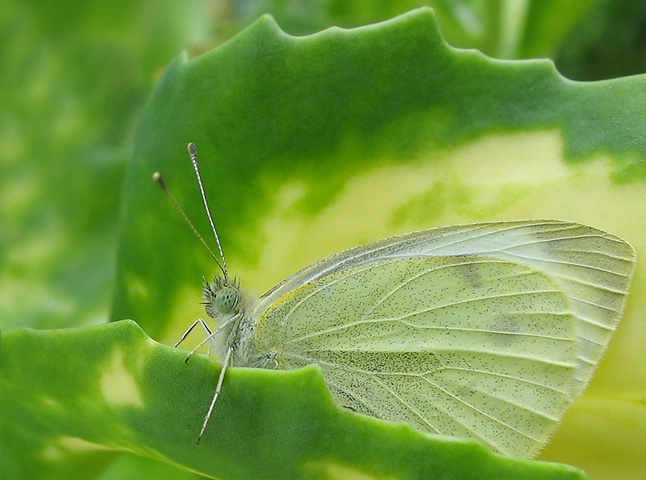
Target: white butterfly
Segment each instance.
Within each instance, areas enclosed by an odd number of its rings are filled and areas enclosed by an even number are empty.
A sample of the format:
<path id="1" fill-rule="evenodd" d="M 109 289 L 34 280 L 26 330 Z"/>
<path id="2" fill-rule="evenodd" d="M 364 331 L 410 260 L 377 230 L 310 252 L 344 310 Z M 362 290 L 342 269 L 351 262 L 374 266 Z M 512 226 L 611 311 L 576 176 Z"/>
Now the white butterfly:
<path id="1" fill-rule="evenodd" d="M 621 317 L 635 265 L 635 250 L 620 238 L 592 227 L 556 220 L 528 220 L 470 224 L 430 229 L 377 241 L 342 251 L 299 271 L 256 301 L 229 279 L 223 259 L 222 274 L 204 286 L 205 312 L 214 319 L 218 328 L 212 332 L 201 318 L 190 327 L 179 342 L 199 323 L 209 334 L 200 345 L 209 342 L 223 361 L 216 391 L 197 440 L 202 437 L 220 391 L 227 367 L 241 366 L 290 370 L 314 363 L 320 365 L 326 383 L 337 404 L 371 416 L 397 422 L 405 422 L 425 432 L 477 439 L 499 453 L 520 457 L 536 456 L 558 425 L 568 407 L 587 385 Z M 188 144 L 210 220 L 197 164 L 194 144 Z"/>

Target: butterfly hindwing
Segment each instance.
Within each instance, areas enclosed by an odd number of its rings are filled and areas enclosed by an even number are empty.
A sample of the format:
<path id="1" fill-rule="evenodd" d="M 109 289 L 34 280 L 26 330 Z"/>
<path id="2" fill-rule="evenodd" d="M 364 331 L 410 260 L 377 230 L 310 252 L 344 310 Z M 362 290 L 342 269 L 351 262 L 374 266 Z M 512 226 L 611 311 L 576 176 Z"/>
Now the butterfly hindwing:
<path id="1" fill-rule="evenodd" d="M 470 256 L 438 256 L 434 257 L 403 257 L 377 261 L 322 277 L 299 288 L 273 304 L 257 322 L 256 343 L 264 351 L 277 352 L 281 368 L 296 368 L 313 363 L 321 364 L 326 382 L 339 403 L 375 417 L 406 422 L 428 432 L 475 437 L 499 451 L 520 456 L 539 447 L 570 403 L 569 387 L 576 367 L 576 344 L 573 319 L 565 295 L 544 274 L 514 263 L 490 257 Z"/>

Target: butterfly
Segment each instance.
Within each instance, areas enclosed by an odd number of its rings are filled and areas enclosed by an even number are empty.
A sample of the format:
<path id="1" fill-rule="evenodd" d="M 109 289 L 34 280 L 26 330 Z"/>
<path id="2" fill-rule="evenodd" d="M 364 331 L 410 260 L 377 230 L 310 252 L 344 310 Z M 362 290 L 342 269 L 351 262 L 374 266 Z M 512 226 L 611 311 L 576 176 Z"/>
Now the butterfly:
<path id="1" fill-rule="evenodd" d="M 479 223 L 434 228 L 379 240 L 336 253 L 299 271 L 257 299 L 250 297 L 236 281 L 230 279 L 199 174 L 195 144 L 188 146 L 209 220 L 218 245 L 221 274 L 205 284 L 203 294 L 206 314 L 216 321 L 213 331 L 202 318 L 193 323 L 177 344 L 181 343 L 195 326 L 201 325 L 208 335 L 186 358 L 207 342 L 223 361 L 215 392 L 197 440 L 203 436 L 229 367 L 292 369 L 318 363 L 331 395 L 339 405 L 373 417 L 410 424 L 422 432 L 477 439 L 494 451 L 512 456 L 531 458 L 537 454 L 555 430 L 567 409 L 586 387 L 622 315 L 636 261 L 635 249 L 621 238 L 589 226 L 559 220 L 528 220 Z M 206 245 L 156 173 L 157 180 L 202 242 Z"/>

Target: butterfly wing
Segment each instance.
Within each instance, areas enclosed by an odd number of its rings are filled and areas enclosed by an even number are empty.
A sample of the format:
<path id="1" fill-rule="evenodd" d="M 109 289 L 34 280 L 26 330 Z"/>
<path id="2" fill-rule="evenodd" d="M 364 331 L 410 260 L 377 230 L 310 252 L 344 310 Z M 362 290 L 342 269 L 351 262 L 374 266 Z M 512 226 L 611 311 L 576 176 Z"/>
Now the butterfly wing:
<path id="1" fill-rule="evenodd" d="M 296 368 L 313 363 L 321 365 L 326 382 L 338 403 L 374 417 L 406 422 L 428 432 L 476 438 L 501 452 L 521 456 L 536 450 L 553 430 L 570 401 L 569 389 L 576 367 L 576 344 L 574 324 L 565 295 L 545 275 L 523 266 L 495 258 L 475 256 L 393 258 L 376 261 L 329 275 L 303 285 L 273 304 L 258 323 L 256 333 L 257 345 L 264 351 L 277 352 L 282 368 Z"/>
<path id="2" fill-rule="evenodd" d="M 304 283 L 379 259 L 422 256 L 471 255 L 489 256 L 520 264 L 543 273 L 555 282 L 568 298 L 574 318 L 577 341 L 577 370 L 571 386 L 571 398 L 576 398 L 588 383 L 621 317 L 635 266 L 636 256 L 632 246 L 617 236 L 585 225 L 553 220 L 525 220 L 517 221 L 469 224 L 437 228 L 385 239 L 345 250 L 303 269 L 264 295 L 256 310 L 256 319 L 272 303 Z"/>
<path id="3" fill-rule="evenodd" d="M 546 441 L 574 397 L 588 380 L 620 316 L 633 267 L 635 254 L 630 246 L 618 238 L 592 228 L 570 223 L 529 221 L 466 225 L 430 230 L 379 241 L 336 254 L 301 271 L 263 297 L 256 310 L 256 343 L 260 351 L 275 353 L 282 368 L 295 368 L 312 363 L 320 364 L 329 388 L 339 403 L 379 418 L 407 422 L 425 431 L 478 438 L 496 450 L 515 456 L 533 456 Z"/>

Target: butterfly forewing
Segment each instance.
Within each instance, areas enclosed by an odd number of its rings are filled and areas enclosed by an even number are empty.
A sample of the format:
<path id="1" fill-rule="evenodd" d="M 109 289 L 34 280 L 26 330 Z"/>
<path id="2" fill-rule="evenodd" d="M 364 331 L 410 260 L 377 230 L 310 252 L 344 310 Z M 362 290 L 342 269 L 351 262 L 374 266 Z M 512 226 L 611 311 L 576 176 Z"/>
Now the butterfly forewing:
<path id="1" fill-rule="evenodd" d="M 577 336 L 577 373 L 571 384 L 571 397 L 578 396 L 590 379 L 621 317 L 635 265 L 635 251 L 629 244 L 620 238 L 597 229 L 574 223 L 551 220 L 529 220 L 521 221 L 470 224 L 438 228 L 390 238 L 360 246 L 338 253 L 308 267 L 291 277 L 264 296 L 255 312 L 258 316 L 275 300 L 300 285 L 329 274 L 379 259 L 415 256 L 473 255 L 491 256 L 528 266 L 547 275 L 569 299 L 572 312 L 576 318 L 575 325 Z"/>
<path id="2" fill-rule="evenodd" d="M 559 221 L 521 221 L 453 226 L 409 234 L 356 247 L 327 258 L 299 272 L 265 295 L 256 309 L 256 345 L 261 352 L 275 354 L 280 368 L 294 368 L 313 363 L 319 363 L 337 403 L 376 417 L 409 423 L 428 432 L 477 438 L 498 451 L 517 456 L 534 456 L 556 427 L 566 409 L 588 381 L 621 315 L 634 265 L 634 249 L 621 239 L 590 227 Z"/>
<path id="3" fill-rule="evenodd" d="M 478 239 L 493 239 L 490 253 L 505 259 L 522 263 L 543 272 L 553 279 L 570 299 L 571 307 L 576 319 L 578 368 L 576 376 L 571 388 L 573 399 L 580 394 L 591 377 L 620 319 L 635 264 L 635 253 L 631 246 L 618 237 L 587 226 L 561 222 L 513 222 L 500 229 L 497 224 L 486 224 L 478 233 Z M 474 241 L 469 238 L 458 240 L 453 237 L 455 243 L 449 247 L 432 248 L 430 252 L 449 250 L 456 247 L 471 248 Z"/>

